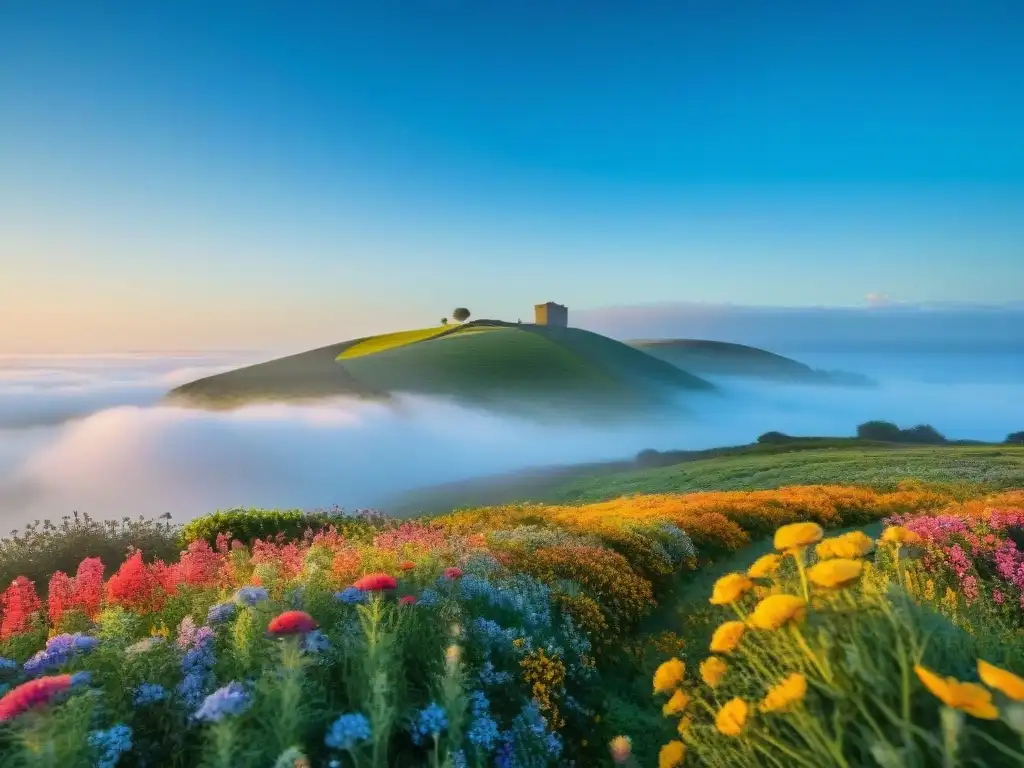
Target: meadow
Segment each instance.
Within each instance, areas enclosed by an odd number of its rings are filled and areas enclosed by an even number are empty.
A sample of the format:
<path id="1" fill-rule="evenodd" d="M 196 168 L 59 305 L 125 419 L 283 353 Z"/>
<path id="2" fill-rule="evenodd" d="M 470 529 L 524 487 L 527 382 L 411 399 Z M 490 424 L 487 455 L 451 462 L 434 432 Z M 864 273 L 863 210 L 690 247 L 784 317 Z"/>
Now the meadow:
<path id="1" fill-rule="evenodd" d="M 767 490 L 644 495 L 580 505 L 529 504 L 464 510 L 432 518 L 399 521 L 377 513 L 229 511 L 197 519 L 182 528 L 165 522 L 104 524 L 79 519 L 37 529 L 0 549 L 0 566 L 26 566 L 0 596 L 0 753 L 4 765 L 416 766 L 679 765 L 919 765 L 1020 764 L 1024 660 L 1020 615 L 1024 597 L 1024 491 L 976 492 L 906 482 L 885 491 L 853 486 L 796 486 Z"/>

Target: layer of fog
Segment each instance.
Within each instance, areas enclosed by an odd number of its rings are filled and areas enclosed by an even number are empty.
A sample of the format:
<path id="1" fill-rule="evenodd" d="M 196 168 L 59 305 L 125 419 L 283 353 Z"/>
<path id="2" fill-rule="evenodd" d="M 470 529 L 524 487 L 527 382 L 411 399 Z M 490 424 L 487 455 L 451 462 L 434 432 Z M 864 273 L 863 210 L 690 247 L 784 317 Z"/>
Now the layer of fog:
<path id="1" fill-rule="evenodd" d="M 532 466 L 626 458 L 643 449 L 699 448 L 748 442 L 767 430 L 819 435 L 851 434 L 857 423 L 874 418 L 894 419 L 903 427 L 927 421 L 952 438 L 1002 440 L 1008 432 L 1024 428 L 1024 358 L 1016 355 L 819 355 L 800 358 L 813 366 L 867 373 L 879 381 L 877 388 L 861 389 L 776 385 L 737 380 L 721 382 L 725 397 L 688 396 L 674 415 L 653 422 L 611 427 L 557 427 L 496 416 L 422 398 L 404 398 L 399 408 L 343 400 L 315 406 L 258 406 L 222 414 L 160 406 L 157 399 L 172 385 L 241 363 L 243 358 L 216 356 L 3 359 L 0 368 L 0 524 L 12 529 L 40 516 L 56 519 L 74 509 L 100 517 L 171 512 L 177 520 L 231 506 L 346 507 L 387 506 L 389 499 L 413 488 Z"/>

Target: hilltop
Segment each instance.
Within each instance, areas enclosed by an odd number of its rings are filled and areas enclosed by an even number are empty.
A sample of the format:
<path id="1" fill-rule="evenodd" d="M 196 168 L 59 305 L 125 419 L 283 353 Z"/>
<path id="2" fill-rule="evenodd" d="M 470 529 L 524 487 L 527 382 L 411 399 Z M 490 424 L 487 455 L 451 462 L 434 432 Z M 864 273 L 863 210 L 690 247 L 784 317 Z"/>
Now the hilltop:
<path id="1" fill-rule="evenodd" d="M 626 342 L 631 346 L 653 356 L 673 364 L 681 369 L 700 376 L 727 376 L 750 377 L 783 381 L 825 384 L 864 385 L 872 383 L 867 377 L 839 371 L 825 371 L 816 369 L 790 358 L 761 349 L 740 344 L 718 341 L 691 339 L 666 339 L 662 340 L 642 340 Z"/>
<path id="2" fill-rule="evenodd" d="M 305 401 L 342 396 L 384 400 L 403 393 L 448 397 L 464 403 L 505 411 L 542 412 L 548 416 L 631 414 L 655 410 L 670 403 L 682 393 L 714 390 L 713 384 L 666 361 L 599 334 L 575 328 L 480 320 L 456 326 L 441 326 L 351 340 L 208 377 L 178 387 L 167 394 L 168 401 L 209 408 L 230 408 L 261 401 Z"/>

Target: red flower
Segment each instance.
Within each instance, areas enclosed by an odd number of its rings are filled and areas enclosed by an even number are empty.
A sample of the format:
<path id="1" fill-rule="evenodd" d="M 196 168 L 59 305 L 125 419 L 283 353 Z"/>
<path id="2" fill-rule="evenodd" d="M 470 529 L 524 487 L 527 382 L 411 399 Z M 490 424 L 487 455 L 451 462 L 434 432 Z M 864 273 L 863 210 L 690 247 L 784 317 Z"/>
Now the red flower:
<path id="1" fill-rule="evenodd" d="M 22 714 L 31 708 L 49 703 L 54 697 L 70 688 L 73 682 L 70 675 L 65 674 L 37 678 L 24 683 L 11 690 L 0 699 L 0 721 L 6 721 L 14 718 Z"/>
<path id="2" fill-rule="evenodd" d="M 100 611 L 103 588 L 103 576 L 104 566 L 99 557 L 84 558 L 79 565 L 74 580 L 74 607 L 83 611 L 89 618 L 94 619 Z"/>
<path id="3" fill-rule="evenodd" d="M 282 613 L 270 621 L 268 628 L 269 633 L 277 636 L 303 634 L 311 631 L 317 628 L 318 624 L 308 613 L 297 610 L 291 610 Z"/>
<path id="4" fill-rule="evenodd" d="M 463 575 L 463 571 L 457 567 L 450 567 L 445 569 L 443 573 L 445 578 L 451 580 L 457 579 Z"/>
<path id="5" fill-rule="evenodd" d="M 416 598 L 411 595 L 407 595 L 400 598 L 398 602 L 401 605 L 412 605 L 416 603 Z"/>
<path id="6" fill-rule="evenodd" d="M 353 586 L 357 589 L 364 591 L 375 591 L 395 589 L 397 586 L 397 582 L 395 578 L 385 573 L 371 573 L 364 576 L 354 582 Z"/>
<path id="7" fill-rule="evenodd" d="M 108 581 L 106 587 L 106 597 L 110 603 L 130 609 L 142 610 L 159 609 L 162 601 L 157 593 L 159 585 L 152 571 L 143 564 L 141 551 L 136 550 L 129 558 L 124 561 L 118 570 Z"/>
<path id="8" fill-rule="evenodd" d="M 7 639 L 28 630 L 34 614 L 41 611 L 43 605 L 36 593 L 34 582 L 23 576 L 18 576 L 0 596 L 0 606 L 3 612 L 2 624 L 0 622 L 0 639 Z"/>
<path id="9" fill-rule="evenodd" d="M 49 618 L 51 627 L 58 627 L 65 611 L 72 607 L 74 591 L 72 579 L 62 571 L 56 571 L 50 580 L 47 592 L 48 596 L 48 606 Z"/>
<path id="10" fill-rule="evenodd" d="M 415 567 L 415 563 L 409 560 L 404 560 L 399 564 L 399 568 L 403 571 L 407 571 L 411 570 Z"/>

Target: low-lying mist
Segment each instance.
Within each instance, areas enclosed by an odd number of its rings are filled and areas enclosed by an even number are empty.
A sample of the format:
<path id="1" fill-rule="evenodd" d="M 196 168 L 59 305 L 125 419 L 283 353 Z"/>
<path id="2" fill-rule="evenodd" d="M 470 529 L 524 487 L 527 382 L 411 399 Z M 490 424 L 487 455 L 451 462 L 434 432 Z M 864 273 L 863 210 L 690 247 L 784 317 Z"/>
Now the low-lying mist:
<path id="1" fill-rule="evenodd" d="M 219 356 L 48 358 L 0 359 L 0 523 L 10 530 L 39 517 L 57 518 L 74 510 L 100 517 L 170 513 L 179 520 L 227 506 L 343 507 L 387 506 L 389 499 L 413 488 L 534 466 L 626 458 L 643 449 L 693 449 L 750 442 L 763 432 L 777 430 L 796 435 L 850 435 L 859 422 L 880 417 L 907 426 L 928 422 L 949 437 L 997 441 L 1024 427 L 1024 362 L 990 355 L 895 357 L 834 354 L 803 360 L 811 365 L 867 373 L 880 383 L 874 388 L 813 387 L 721 379 L 724 396 L 689 395 L 666 418 L 627 425 L 555 426 L 498 416 L 423 397 L 402 397 L 397 408 L 342 399 L 317 405 L 265 405 L 218 413 L 163 406 L 158 400 L 171 386 L 250 361 L 246 358 Z"/>

